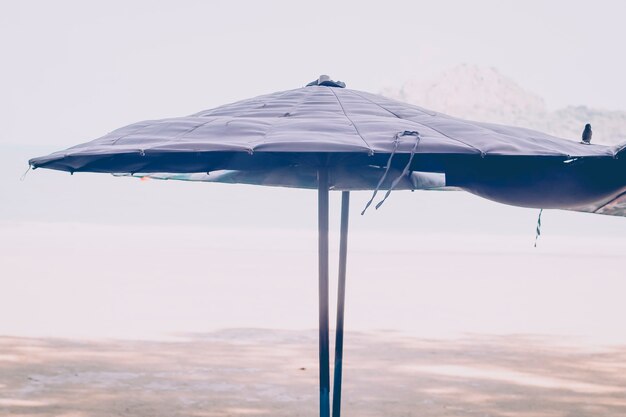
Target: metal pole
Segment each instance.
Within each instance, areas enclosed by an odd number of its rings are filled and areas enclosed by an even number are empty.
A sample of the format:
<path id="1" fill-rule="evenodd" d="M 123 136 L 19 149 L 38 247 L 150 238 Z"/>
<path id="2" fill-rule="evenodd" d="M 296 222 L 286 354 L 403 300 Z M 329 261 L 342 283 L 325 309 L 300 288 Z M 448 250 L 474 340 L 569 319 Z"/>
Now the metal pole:
<path id="1" fill-rule="evenodd" d="M 319 259 L 319 366 L 320 388 L 320 417 L 330 417 L 330 399 L 329 340 L 329 264 L 328 258 L 329 252 L 328 248 L 329 244 L 328 234 L 329 226 L 329 186 L 328 171 L 325 167 L 318 170 L 318 217 L 319 239 L 318 255 Z"/>
<path id="2" fill-rule="evenodd" d="M 334 379 L 333 388 L 332 413 L 332 417 L 340 417 L 341 403 L 341 395 L 342 373 L 344 320 L 345 292 L 346 268 L 348 227 L 349 219 L 349 209 L 350 191 L 343 191 L 342 196 L 340 238 L 339 267 L 338 280 L 337 307 L 335 354 Z"/>

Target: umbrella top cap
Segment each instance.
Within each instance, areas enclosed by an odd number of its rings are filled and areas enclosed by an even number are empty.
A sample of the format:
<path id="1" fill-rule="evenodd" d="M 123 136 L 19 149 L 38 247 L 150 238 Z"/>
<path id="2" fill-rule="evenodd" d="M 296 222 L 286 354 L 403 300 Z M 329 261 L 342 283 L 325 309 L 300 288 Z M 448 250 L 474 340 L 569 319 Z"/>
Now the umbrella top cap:
<path id="1" fill-rule="evenodd" d="M 346 86 L 345 82 L 339 81 L 334 81 L 327 75 L 319 75 L 321 76 L 317 79 L 311 82 L 306 85 L 307 87 L 312 86 L 321 86 L 332 87 L 345 88 Z"/>

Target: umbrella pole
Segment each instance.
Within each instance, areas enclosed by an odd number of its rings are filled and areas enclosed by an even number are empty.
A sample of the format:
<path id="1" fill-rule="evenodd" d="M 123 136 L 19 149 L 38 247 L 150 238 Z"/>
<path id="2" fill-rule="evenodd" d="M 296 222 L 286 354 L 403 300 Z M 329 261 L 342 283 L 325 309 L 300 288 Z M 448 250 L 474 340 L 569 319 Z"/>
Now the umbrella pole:
<path id="1" fill-rule="evenodd" d="M 346 265 L 347 251 L 347 242 L 349 215 L 349 209 L 350 191 L 342 191 L 341 217 L 340 236 L 339 269 L 338 278 L 337 309 L 336 333 L 335 352 L 333 393 L 332 402 L 332 417 L 340 417 L 341 403 L 342 368 L 343 350 L 344 318 L 345 296 Z"/>
<path id="2" fill-rule="evenodd" d="M 328 169 L 322 168 L 318 170 L 318 219 L 319 241 L 318 253 L 319 261 L 319 366 L 320 388 L 320 417 L 330 417 L 330 381 L 329 358 L 329 259 L 329 240 L 328 236 L 329 224 L 329 186 Z"/>

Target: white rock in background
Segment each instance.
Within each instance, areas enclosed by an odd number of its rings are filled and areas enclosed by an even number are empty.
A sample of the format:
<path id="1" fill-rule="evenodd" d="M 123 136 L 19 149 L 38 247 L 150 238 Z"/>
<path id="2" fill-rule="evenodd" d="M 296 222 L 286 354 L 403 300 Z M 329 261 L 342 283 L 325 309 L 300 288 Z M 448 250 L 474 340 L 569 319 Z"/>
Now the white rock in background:
<path id="1" fill-rule="evenodd" d="M 613 145 L 626 141 L 626 111 L 612 111 L 589 108 L 585 106 L 570 106 L 553 111 L 548 110 L 543 98 L 522 88 L 512 80 L 498 72 L 494 67 L 487 68 L 464 64 L 446 71 L 434 78 L 427 80 L 417 78 L 408 81 L 398 88 L 387 88 L 382 91 L 383 95 L 454 116 L 468 119 L 527 127 L 574 140 L 579 140 L 585 124 L 591 123 L 594 131 L 593 142 Z"/>

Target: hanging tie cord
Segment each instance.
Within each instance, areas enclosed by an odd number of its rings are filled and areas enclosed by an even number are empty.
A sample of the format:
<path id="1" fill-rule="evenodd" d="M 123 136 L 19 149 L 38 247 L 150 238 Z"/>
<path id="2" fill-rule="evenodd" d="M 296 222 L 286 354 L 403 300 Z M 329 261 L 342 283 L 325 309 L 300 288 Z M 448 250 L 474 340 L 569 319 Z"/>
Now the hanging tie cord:
<path id="1" fill-rule="evenodd" d="M 375 208 L 378 209 L 390 195 L 392 191 L 402 179 L 404 177 L 409 173 L 411 164 L 421 139 L 419 132 L 415 131 L 404 131 L 398 133 L 394 136 L 393 147 L 392 152 L 391 152 L 386 165 L 385 170 L 378 183 L 371 197 L 361 214 L 364 215 L 367 209 L 372 203 L 385 180 L 389 172 L 393 158 L 396 153 L 399 146 L 400 137 L 407 136 L 415 136 L 415 142 L 411 150 L 409 160 L 400 174 L 392 183 L 382 200 L 377 204 Z"/>

